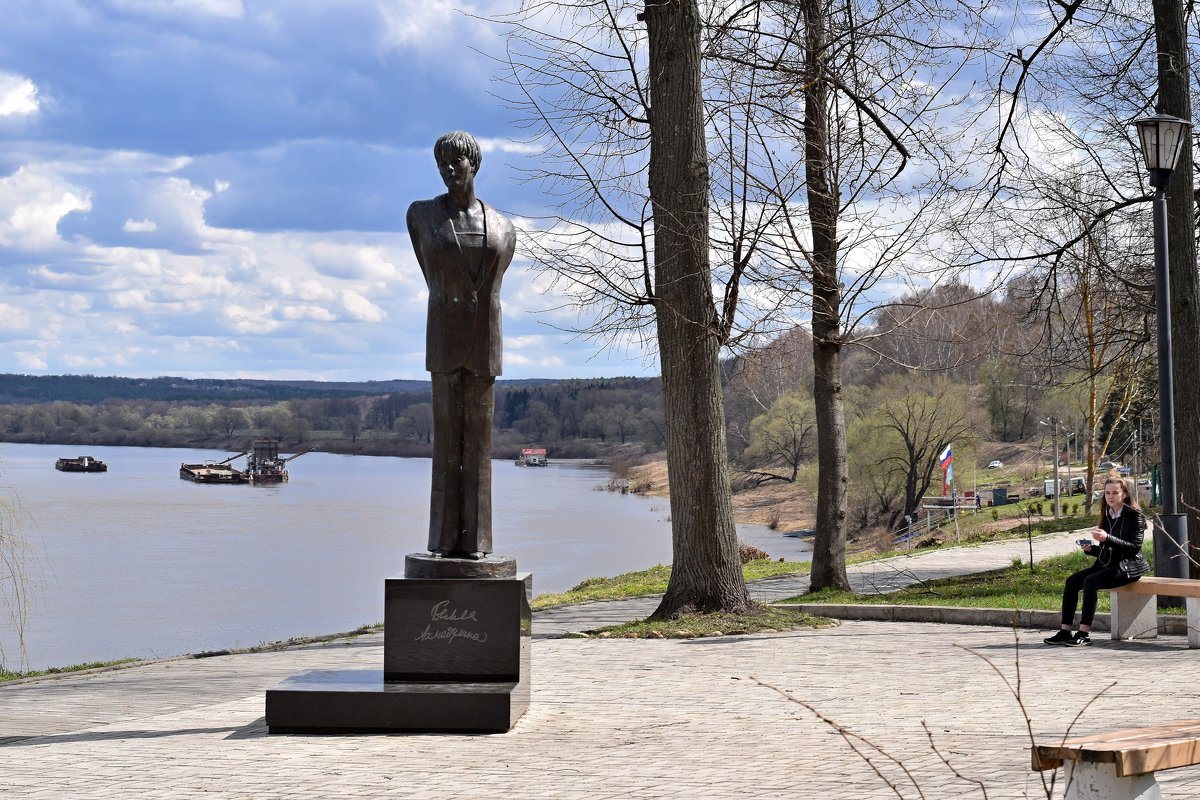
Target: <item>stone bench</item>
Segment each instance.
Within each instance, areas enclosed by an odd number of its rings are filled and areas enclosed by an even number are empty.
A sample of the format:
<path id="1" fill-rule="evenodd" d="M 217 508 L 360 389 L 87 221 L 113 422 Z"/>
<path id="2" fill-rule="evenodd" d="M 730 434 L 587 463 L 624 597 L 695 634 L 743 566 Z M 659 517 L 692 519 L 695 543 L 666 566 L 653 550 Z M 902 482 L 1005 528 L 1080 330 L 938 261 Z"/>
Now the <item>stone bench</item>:
<path id="1" fill-rule="evenodd" d="M 1158 595 L 1186 598 L 1187 635 L 1189 648 L 1200 648 L 1200 580 L 1165 577 L 1143 576 L 1138 581 L 1109 590 L 1111 601 L 1110 628 L 1112 639 L 1155 638 L 1158 632 L 1156 599 Z"/>
<path id="2" fill-rule="evenodd" d="M 1032 768 L 1036 771 L 1055 769 L 1065 764 L 1065 800 L 1161 800 L 1162 795 L 1155 775 L 1156 771 L 1200 764 L 1200 720 L 1182 720 L 1149 727 L 1123 730 L 1069 739 L 1055 745 L 1034 745 L 1032 749 Z"/>

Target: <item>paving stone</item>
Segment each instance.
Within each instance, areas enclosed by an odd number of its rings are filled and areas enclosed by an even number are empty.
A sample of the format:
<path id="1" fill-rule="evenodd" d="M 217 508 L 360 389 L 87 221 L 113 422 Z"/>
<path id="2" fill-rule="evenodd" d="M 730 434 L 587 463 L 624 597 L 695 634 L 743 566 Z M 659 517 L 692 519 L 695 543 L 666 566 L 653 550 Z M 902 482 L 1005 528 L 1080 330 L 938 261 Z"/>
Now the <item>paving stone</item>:
<path id="1" fill-rule="evenodd" d="M 611 798 L 916 798 L 982 798 L 980 780 L 992 800 L 1045 796 L 1039 776 L 1029 770 L 1027 719 L 1037 737 L 1062 737 L 1078 712 L 1073 734 L 1200 716 L 1194 685 L 1196 656 L 1181 635 L 1121 644 L 1102 639 L 1088 649 L 1041 646 L 1042 631 L 945 624 L 847 621 L 828 629 L 695 640 L 599 640 L 554 638 L 554 632 L 594 627 L 603 620 L 644 615 L 655 599 L 619 604 L 590 604 L 536 615 L 531 709 L 510 734 L 490 735 L 269 736 L 263 722 L 264 692 L 284 677 L 306 669 L 366 668 L 382 664 L 382 636 L 274 652 L 152 663 L 130 668 L 0 686 L 0 797 L 9 798 L 278 798 Z M 1029 551 L 1024 543 L 956 549 L 855 568 L 855 580 L 877 586 L 951 570 L 991 569 Z M 1181 769 L 1160 774 L 1167 800 L 1200 796 L 1200 769 Z M 801 592 L 804 578 L 759 584 L 754 593 L 773 599 Z M 1069 548 L 1070 534 L 1038 541 L 1039 553 Z M 1113 685 L 1112 675 L 1140 677 Z"/>

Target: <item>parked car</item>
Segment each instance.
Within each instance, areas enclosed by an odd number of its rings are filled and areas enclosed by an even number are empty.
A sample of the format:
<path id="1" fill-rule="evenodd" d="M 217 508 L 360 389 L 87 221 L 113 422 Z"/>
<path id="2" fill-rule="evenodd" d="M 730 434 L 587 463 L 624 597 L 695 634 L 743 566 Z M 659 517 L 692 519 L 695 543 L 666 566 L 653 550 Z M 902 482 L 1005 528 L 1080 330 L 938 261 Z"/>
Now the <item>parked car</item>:
<path id="1" fill-rule="evenodd" d="M 988 463 L 987 468 L 988 469 L 1003 468 L 1003 463 L 998 460 L 994 460 Z"/>
<path id="2" fill-rule="evenodd" d="M 1109 470 L 1119 468 L 1121 465 L 1111 460 L 1105 460 L 1101 461 L 1098 465 L 1098 468 L 1102 470 Z"/>
<path id="3" fill-rule="evenodd" d="M 1151 483 L 1150 479 L 1146 478 L 1139 478 L 1137 481 L 1138 488 L 1147 489 L 1147 490 L 1151 488 Z"/>

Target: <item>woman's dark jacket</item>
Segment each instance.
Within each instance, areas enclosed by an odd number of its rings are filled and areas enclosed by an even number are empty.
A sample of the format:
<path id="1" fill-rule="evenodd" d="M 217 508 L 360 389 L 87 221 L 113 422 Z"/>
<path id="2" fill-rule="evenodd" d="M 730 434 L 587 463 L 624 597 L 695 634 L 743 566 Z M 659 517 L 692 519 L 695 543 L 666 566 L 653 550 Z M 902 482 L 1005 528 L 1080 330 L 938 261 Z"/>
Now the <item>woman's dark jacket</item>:
<path id="1" fill-rule="evenodd" d="M 1116 568 L 1124 577 L 1135 578 L 1150 572 L 1150 567 L 1142 552 L 1145 527 L 1145 520 L 1141 511 L 1125 505 L 1117 518 L 1113 519 L 1105 508 L 1100 526 L 1108 535 L 1104 542 L 1092 546 L 1090 554 L 1096 557 L 1099 565 L 1108 568 Z"/>

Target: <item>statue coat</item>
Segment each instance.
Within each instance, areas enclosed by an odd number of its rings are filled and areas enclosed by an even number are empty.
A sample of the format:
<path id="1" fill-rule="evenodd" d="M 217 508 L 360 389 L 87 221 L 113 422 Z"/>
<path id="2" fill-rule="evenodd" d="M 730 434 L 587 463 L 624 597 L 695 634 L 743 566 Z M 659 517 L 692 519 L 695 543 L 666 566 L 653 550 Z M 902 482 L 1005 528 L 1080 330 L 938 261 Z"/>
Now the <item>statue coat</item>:
<path id="1" fill-rule="evenodd" d="M 415 253 L 429 290 L 426 335 L 426 369 L 432 372 L 450 372 L 463 368 L 474 374 L 497 376 L 502 372 L 502 326 L 500 297 L 501 279 L 512 260 L 516 241 L 515 229 L 508 219 L 481 201 L 486 221 L 488 257 L 479 276 L 472 278 L 463 265 L 447 208 L 446 196 L 414 202 L 407 212 L 407 222 Z"/>

